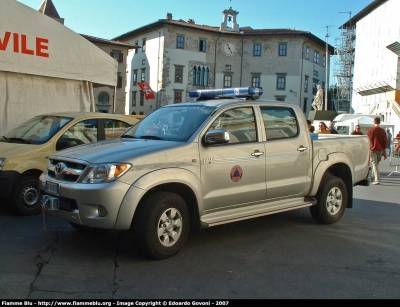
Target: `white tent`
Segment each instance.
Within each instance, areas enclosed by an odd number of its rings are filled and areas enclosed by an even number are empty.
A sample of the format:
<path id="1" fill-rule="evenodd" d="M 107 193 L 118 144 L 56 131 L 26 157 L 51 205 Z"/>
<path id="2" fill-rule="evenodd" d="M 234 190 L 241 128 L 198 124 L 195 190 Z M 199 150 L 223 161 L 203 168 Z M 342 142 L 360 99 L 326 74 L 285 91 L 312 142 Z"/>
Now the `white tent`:
<path id="1" fill-rule="evenodd" d="M 0 135 L 4 134 L 24 121 L 35 115 L 55 111 L 94 111 L 93 84 L 116 86 L 117 76 L 117 62 L 113 58 L 84 38 L 53 19 L 15 0 L 0 0 Z"/>

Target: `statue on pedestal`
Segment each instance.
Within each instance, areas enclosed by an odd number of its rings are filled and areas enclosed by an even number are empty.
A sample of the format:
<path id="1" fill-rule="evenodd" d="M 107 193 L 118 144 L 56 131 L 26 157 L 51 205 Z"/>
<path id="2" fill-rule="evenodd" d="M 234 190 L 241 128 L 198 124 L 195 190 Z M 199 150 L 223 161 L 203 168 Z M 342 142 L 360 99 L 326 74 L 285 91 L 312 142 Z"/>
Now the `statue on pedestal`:
<path id="1" fill-rule="evenodd" d="M 314 100 L 312 104 L 312 106 L 314 109 L 315 110 L 322 110 L 323 108 L 323 91 L 321 85 L 318 85 L 317 88 L 317 92 L 314 98 Z"/>

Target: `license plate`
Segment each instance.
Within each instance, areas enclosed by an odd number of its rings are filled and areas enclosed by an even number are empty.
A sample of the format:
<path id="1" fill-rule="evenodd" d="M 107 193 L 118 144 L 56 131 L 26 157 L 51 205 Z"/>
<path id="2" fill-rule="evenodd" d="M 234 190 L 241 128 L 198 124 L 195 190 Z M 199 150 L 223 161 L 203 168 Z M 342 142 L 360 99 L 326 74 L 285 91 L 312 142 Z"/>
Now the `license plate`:
<path id="1" fill-rule="evenodd" d="M 60 193 L 60 188 L 59 184 L 48 181 L 46 181 L 46 192 L 53 194 L 58 196 Z"/>

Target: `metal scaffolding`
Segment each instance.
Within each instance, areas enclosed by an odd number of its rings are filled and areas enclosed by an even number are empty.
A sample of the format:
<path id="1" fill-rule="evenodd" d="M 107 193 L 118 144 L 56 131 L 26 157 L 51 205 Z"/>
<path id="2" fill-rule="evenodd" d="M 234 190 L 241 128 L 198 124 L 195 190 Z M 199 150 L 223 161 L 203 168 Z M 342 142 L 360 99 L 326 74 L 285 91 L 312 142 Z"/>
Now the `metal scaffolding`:
<path id="1" fill-rule="evenodd" d="M 355 34 L 355 30 L 352 26 L 347 28 L 342 28 L 340 37 L 335 39 L 335 58 L 333 74 L 336 84 L 333 89 L 333 95 L 332 100 L 335 106 L 336 112 L 341 113 L 351 113 L 351 101 L 353 80 L 354 58 Z"/>

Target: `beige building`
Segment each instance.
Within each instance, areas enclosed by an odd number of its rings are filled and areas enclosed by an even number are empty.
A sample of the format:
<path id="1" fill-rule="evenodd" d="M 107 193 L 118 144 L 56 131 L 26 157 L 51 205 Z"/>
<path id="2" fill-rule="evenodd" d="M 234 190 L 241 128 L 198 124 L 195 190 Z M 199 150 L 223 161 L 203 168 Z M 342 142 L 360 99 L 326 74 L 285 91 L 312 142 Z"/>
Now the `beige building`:
<path id="1" fill-rule="evenodd" d="M 300 105 L 306 115 L 312 109 L 311 104 L 319 84 L 325 89 L 327 72 L 330 56 L 334 53 L 334 48 L 319 38 L 307 31 L 287 29 L 253 29 L 249 27 L 238 27 L 238 12 L 230 8 L 221 12 L 223 20 L 219 27 L 197 25 L 193 19 L 186 21 L 173 19 L 172 14 L 168 13 L 166 18 L 144 26 L 121 35 L 113 39 L 141 47 L 140 49 L 130 50 L 128 56 L 128 71 L 126 93 L 126 113 L 148 114 L 153 110 L 162 106 L 189 100 L 189 91 L 196 89 L 209 88 L 261 86 L 264 90 L 263 98 L 290 102 Z M 136 83 L 140 81 L 148 83 L 155 93 L 155 100 L 146 100 Z"/>
<path id="2" fill-rule="evenodd" d="M 330 56 L 334 54 L 334 47 L 307 31 L 288 29 L 253 29 L 249 27 L 238 27 L 238 12 L 230 8 L 222 11 L 223 19 L 219 27 L 196 24 L 194 20 L 175 20 L 169 12 L 165 18 L 131 31 L 110 40 L 81 35 L 112 56 L 118 61 L 118 72 L 116 88 L 107 87 L 93 88 L 97 111 L 131 114 L 148 114 L 162 106 L 189 100 L 189 91 L 197 89 L 212 88 L 258 86 L 264 87 L 263 98 L 290 102 L 299 105 L 307 116 L 319 85 L 326 90 Z M 44 0 L 40 10 L 47 15 L 63 22 L 59 16 L 51 0 Z M 147 82 L 155 94 L 155 99 L 147 100 L 136 82 Z M 326 94 L 324 109 L 329 109 Z"/>

